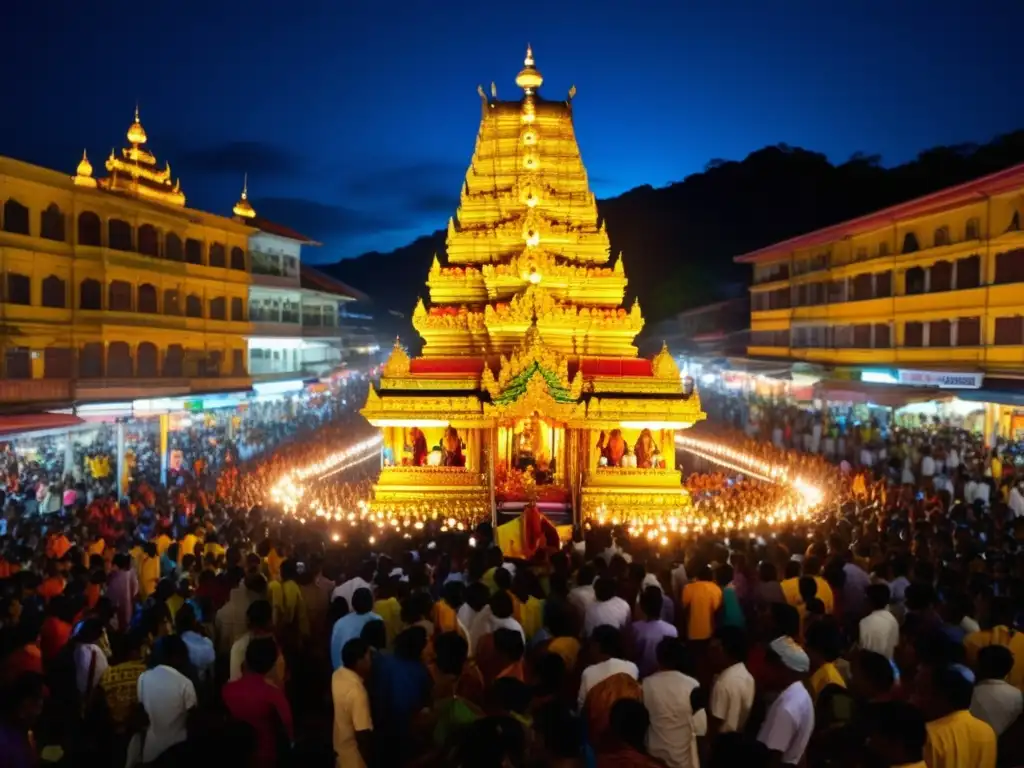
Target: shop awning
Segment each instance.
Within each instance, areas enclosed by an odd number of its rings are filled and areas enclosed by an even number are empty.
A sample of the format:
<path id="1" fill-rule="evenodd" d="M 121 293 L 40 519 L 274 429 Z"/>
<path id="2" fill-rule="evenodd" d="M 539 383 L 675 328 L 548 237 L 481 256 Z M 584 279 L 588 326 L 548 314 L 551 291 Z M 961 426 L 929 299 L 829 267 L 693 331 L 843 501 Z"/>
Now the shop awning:
<path id="1" fill-rule="evenodd" d="M 986 377 L 981 388 L 972 390 L 958 390 L 955 395 L 962 400 L 981 403 L 991 403 L 1001 405 L 1017 407 L 1024 406 L 1024 380 L 1016 379 L 997 379 Z"/>
<path id="2" fill-rule="evenodd" d="M 836 381 L 829 380 L 819 382 L 816 386 L 817 397 L 835 402 L 872 403 L 887 407 L 898 408 L 911 403 L 950 399 L 959 393 L 933 388 L 920 388 L 901 386 L 886 386 L 854 381 Z"/>
<path id="3" fill-rule="evenodd" d="M 0 416 L 0 436 L 8 437 L 22 433 L 75 427 L 84 423 L 82 418 L 68 414 L 52 413 L 34 413 L 32 414 L 23 414 Z"/>

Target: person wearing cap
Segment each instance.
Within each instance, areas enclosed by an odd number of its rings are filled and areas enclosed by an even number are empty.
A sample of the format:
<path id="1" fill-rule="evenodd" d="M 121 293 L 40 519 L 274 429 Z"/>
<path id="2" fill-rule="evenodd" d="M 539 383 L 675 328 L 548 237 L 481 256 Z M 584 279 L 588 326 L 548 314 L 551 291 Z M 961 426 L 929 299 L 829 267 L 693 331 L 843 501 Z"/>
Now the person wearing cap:
<path id="1" fill-rule="evenodd" d="M 772 679 L 782 691 L 772 704 L 758 733 L 757 740 L 768 749 L 772 765 L 798 765 L 802 759 L 814 729 L 814 706 L 809 692 L 803 681 L 809 672 L 810 664 L 807 654 L 791 637 L 783 635 L 771 642 L 766 658 Z"/>

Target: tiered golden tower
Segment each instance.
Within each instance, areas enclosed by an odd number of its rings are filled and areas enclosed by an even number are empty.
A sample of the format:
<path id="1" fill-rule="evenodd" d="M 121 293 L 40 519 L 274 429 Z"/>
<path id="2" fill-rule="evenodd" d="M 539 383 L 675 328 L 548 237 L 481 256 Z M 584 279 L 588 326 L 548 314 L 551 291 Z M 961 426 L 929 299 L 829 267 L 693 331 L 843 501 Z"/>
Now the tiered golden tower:
<path id="1" fill-rule="evenodd" d="M 375 505 L 401 507 L 414 506 L 443 516 L 455 508 L 465 510 L 469 518 L 487 514 L 494 505 L 513 510 L 530 500 L 579 513 L 627 516 L 676 510 L 687 502 L 674 463 L 674 432 L 704 418 L 697 393 L 683 379 L 666 348 L 652 360 L 638 358 L 633 341 L 644 322 L 638 301 L 623 306 L 627 281 L 622 256 L 610 263 L 609 240 L 581 159 L 572 121 L 573 86 L 564 100 L 549 101 L 538 94 L 543 78 L 528 47 L 523 69 L 515 79 L 523 98 L 499 102 L 493 84 L 490 98 L 481 87 L 482 117 L 473 157 L 462 187 L 458 211 L 448 226 L 446 265 L 435 256 L 428 278 L 429 303 L 417 302 L 412 323 L 424 341 L 422 356 L 411 360 L 397 342 L 377 389 L 371 389 L 363 414 L 385 432 L 385 464 L 375 491 Z"/>

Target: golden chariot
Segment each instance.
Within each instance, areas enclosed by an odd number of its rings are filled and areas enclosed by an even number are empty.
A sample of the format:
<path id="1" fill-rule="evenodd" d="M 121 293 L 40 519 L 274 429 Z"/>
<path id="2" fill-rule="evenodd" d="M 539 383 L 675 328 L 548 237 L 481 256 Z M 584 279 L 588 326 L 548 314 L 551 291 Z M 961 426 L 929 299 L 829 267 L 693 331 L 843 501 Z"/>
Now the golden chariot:
<path id="1" fill-rule="evenodd" d="M 544 513 L 571 515 L 573 520 L 672 514 L 689 504 L 675 461 L 674 433 L 706 418 L 691 380 L 684 380 L 666 347 L 652 359 L 639 357 L 633 342 L 644 322 L 638 301 L 627 310 L 623 304 L 627 281 L 621 255 L 610 265 L 609 241 L 579 153 L 572 120 L 573 87 L 564 100 L 550 101 L 537 94 L 543 80 L 528 49 L 524 67 L 515 80 L 524 95 L 515 101 L 498 101 L 493 83 L 490 97 L 479 87 L 483 116 L 455 218 L 449 221 L 445 265 L 435 257 L 428 277 L 429 305 L 419 300 L 411 321 L 424 342 L 421 355 L 412 360 L 397 340 L 376 387 L 371 387 L 362 415 L 383 431 L 384 453 L 372 507 L 400 517 L 403 509 L 469 522 L 517 510 L 534 500 Z"/>

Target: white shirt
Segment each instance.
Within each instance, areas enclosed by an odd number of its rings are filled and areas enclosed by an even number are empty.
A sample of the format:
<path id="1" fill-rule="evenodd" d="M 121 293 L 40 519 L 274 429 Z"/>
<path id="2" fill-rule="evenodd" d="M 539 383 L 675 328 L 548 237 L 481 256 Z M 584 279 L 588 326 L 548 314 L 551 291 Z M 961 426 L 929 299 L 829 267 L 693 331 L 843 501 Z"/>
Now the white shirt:
<path id="1" fill-rule="evenodd" d="M 772 751 L 781 752 L 783 764 L 798 765 L 806 749 L 814 728 L 814 707 L 808 690 L 801 680 L 788 686 L 771 705 L 756 739 Z"/>
<path id="2" fill-rule="evenodd" d="M 957 468 L 960 462 L 958 454 L 955 448 L 950 448 L 946 457 L 946 464 L 949 468 L 951 472 Z"/>
<path id="3" fill-rule="evenodd" d="M 475 617 L 469 629 L 469 654 L 473 657 L 480 639 L 484 636 L 492 633 L 500 628 L 512 629 L 518 631 L 523 638 L 524 646 L 526 641 L 524 630 L 519 623 L 512 617 L 501 619 L 494 616 L 489 606 L 485 606 Z"/>
<path id="4" fill-rule="evenodd" d="M 929 455 L 922 458 L 921 463 L 921 473 L 923 477 L 932 477 L 935 473 L 935 460 Z"/>
<path id="5" fill-rule="evenodd" d="M 670 768 L 699 768 L 699 762 L 694 719 L 690 699 L 691 692 L 700 685 L 698 681 L 678 671 L 661 671 L 647 677 L 642 684 L 644 705 L 649 712 L 650 723 L 647 735 L 647 747 L 650 755 L 662 761 Z"/>
<path id="6" fill-rule="evenodd" d="M 352 597 L 355 591 L 360 588 L 365 588 L 370 589 L 372 594 L 372 585 L 359 576 L 357 576 L 346 581 L 334 589 L 331 596 L 331 601 L 339 597 L 344 597 L 350 611 L 353 610 L 352 605 Z"/>
<path id="7" fill-rule="evenodd" d="M 890 660 L 893 659 L 894 651 L 899 639 L 899 625 L 894 615 L 887 609 L 873 611 L 859 622 L 859 643 L 863 649 L 880 653 Z"/>
<path id="8" fill-rule="evenodd" d="M 713 683 L 709 703 L 709 711 L 712 716 L 722 721 L 720 733 L 742 732 L 745 726 L 753 705 L 755 690 L 755 681 L 743 662 L 738 662 L 722 671 Z"/>
<path id="9" fill-rule="evenodd" d="M 99 684 L 101 677 L 108 667 L 108 660 L 99 645 L 82 643 L 76 646 L 74 653 L 74 659 L 76 671 L 76 682 L 79 693 L 84 694 L 95 689 Z M 90 678 L 90 668 L 93 672 Z"/>
<path id="10" fill-rule="evenodd" d="M 1010 490 L 1008 505 L 1013 512 L 1015 518 L 1024 517 L 1024 496 L 1016 485 Z"/>
<path id="11" fill-rule="evenodd" d="M 581 616 L 585 616 L 587 608 L 596 601 L 593 584 L 576 587 L 569 592 L 568 597 L 569 603 L 579 612 Z"/>
<path id="12" fill-rule="evenodd" d="M 610 599 L 603 602 L 596 601 L 587 607 L 584 622 L 584 636 L 590 636 L 595 628 L 602 625 L 610 625 L 620 629 L 628 625 L 631 617 L 631 610 L 627 602 L 618 596 L 614 596 Z"/>
<path id="13" fill-rule="evenodd" d="M 160 665 L 143 673 L 138 680 L 137 689 L 138 697 L 146 712 L 150 722 L 145 738 L 142 763 L 150 763 L 169 748 L 187 739 L 187 712 L 198 704 L 195 688 L 190 680 L 172 667 Z"/>
<path id="14" fill-rule="evenodd" d="M 631 662 L 615 658 L 611 658 L 606 661 L 591 665 L 585 668 L 581 676 L 581 683 L 578 698 L 578 707 L 582 711 L 587 695 L 591 689 L 601 682 L 614 674 L 623 673 L 629 674 L 634 679 L 638 679 L 639 673 L 637 666 Z"/>
<path id="15" fill-rule="evenodd" d="M 1024 694 L 1019 689 L 1003 680 L 983 680 L 976 685 L 973 692 L 970 713 L 976 717 L 988 723 L 999 737 L 1017 720 L 1024 710 Z"/>

